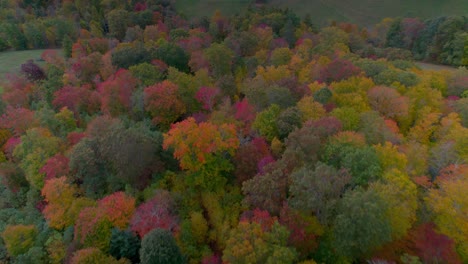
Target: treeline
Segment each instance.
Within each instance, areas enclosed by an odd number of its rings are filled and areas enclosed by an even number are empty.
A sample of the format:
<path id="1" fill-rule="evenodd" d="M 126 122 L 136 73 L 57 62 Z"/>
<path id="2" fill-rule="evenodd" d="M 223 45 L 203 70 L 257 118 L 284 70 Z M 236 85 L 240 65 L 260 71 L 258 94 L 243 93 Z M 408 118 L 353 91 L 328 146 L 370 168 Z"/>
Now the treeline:
<path id="1" fill-rule="evenodd" d="M 151 22 L 143 26 L 121 19 L 108 24 L 109 32 L 92 27 L 93 12 L 80 14 L 73 22 L 84 21 L 73 37 L 63 43 L 65 57 L 54 50 L 43 52 L 44 68 L 30 61 L 22 65 L 20 74 L 10 74 L 1 85 L 0 120 L 0 260 L 7 263 L 314 263 L 463 263 L 468 261 L 467 190 L 468 186 L 468 74 L 466 69 L 439 72 L 421 70 L 410 59 L 412 55 L 407 47 L 393 46 L 393 33 L 398 20 L 386 20 L 372 31 L 351 24 L 338 23 L 319 29 L 287 10 L 258 9 L 230 18 L 215 13 L 211 18 L 191 22 L 170 12 L 171 6 L 149 1 L 118 7 L 111 2 L 101 1 L 101 8 L 110 8 L 109 16 L 127 14 L 129 18 L 154 6 Z M 71 6 L 84 3 L 76 0 Z"/>
<path id="2" fill-rule="evenodd" d="M 10 49 L 19 50 L 37 48 L 53 48 L 68 46 L 78 38 L 80 29 L 85 29 L 97 37 L 114 38 L 120 41 L 131 42 L 139 35 L 143 35 L 147 26 L 156 24 L 164 18 L 164 23 L 172 27 L 177 27 L 184 24 L 193 28 L 199 26 L 210 28 L 210 19 L 205 17 L 200 19 L 192 19 L 189 23 L 177 15 L 171 1 L 165 0 L 123 2 L 119 1 L 55 1 L 51 2 L 43 1 L 36 2 L 20 1 L 15 2 L 4 0 L 0 4 L 2 8 L 0 12 L 0 51 Z M 387 18 L 377 25 L 363 29 L 357 29 L 356 25 L 346 24 L 346 30 L 360 30 L 367 45 L 365 56 L 385 56 L 381 49 L 386 47 L 404 49 L 404 57 L 431 62 L 449 65 L 460 66 L 468 64 L 468 18 L 464 16 L 443 16 L 423 21 L 417 18 Z M 243 27 L 238 23 L 253 19 L 253 23 L 264 22 L 270 25 L 275 33 L 285 38 L 291 46 L 296 34 L 292 30 L 296 27 L 301 19 L 290 11 L 285 11 L 287 16 L 261 16 L 260 13 L 269 13 L 266 7 L 252 5 L 247 14 L 243 14 L 234 18 L 230 26 Z M 303 22 L 309 26 L 313 27 L 310 17 L 306 16 Z M 233 29 L 225 28 L 225 35 Z M 276 10 L 278 14 L 284 11 Z M 392 53 L 397 54 L 402 52 L 397 51 Z"/>

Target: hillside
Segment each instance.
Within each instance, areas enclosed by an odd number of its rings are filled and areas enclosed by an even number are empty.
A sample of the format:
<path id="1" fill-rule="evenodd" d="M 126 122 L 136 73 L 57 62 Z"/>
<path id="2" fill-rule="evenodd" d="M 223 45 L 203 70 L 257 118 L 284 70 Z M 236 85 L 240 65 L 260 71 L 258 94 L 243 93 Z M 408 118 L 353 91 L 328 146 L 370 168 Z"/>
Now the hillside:
<path id="1" fill-rule="evenodd" d="M 302 16 L 310 14 L 313 22 L 322 25 L 332 20 L 352 22 L 364 26 L 368 26 L 379 22 L 382 18 L 389 17 L 416 17 L 427 18 L 444 15 L 463 15 L 468 13 L 468 1 L 462 0 L 448 0 L 444 1 L 438 0 L 268 0 L 266 5 L 274 7 L 289 8 L 296 13 Z M 214 11 L 218 9 L 224 14 L 229 15 L 244 11 L 252 1 L 250 0 L 239 0 L 235 1 L 225 0 L 177 0 L 175 3 L 176 8 L 187 16 L 192 17 L 210 16 Z"/>

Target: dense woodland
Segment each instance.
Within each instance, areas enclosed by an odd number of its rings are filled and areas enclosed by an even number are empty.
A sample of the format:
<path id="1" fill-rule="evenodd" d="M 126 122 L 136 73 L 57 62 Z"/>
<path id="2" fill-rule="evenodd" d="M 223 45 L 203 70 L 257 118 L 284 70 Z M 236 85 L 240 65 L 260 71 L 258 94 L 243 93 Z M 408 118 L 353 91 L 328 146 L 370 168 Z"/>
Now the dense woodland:
<path id="1" fill-rule="evenodd" d="M 21 72 L 2 79 L 0 109 L 0 263 L 202 263 L 206 264 L 227 263 L 468 263 L 468 71 L 462 67 L 453 71 L 430 71 L 417 68 L 414 59 L 457 66 L 468 65 L 468 16 L 439 17 L 423 21 L 417 18 L 386 18 L 376 25 L 363 28 L 352 24 L 336 22 L 321 28 L 287 10 L 273 9 L 255 5 L 242 14 L 227 18 L 217 11 L 209 18 L 191 19 L 178 16 L 170 1 L 158 0 L 139 1 L 93 0 L 61 1 L 0 0 L 0 49 L 62 48 L 62 52 L 52 49 L 42 53 L 43 67 L 31 60 L 21 66 Z"/>

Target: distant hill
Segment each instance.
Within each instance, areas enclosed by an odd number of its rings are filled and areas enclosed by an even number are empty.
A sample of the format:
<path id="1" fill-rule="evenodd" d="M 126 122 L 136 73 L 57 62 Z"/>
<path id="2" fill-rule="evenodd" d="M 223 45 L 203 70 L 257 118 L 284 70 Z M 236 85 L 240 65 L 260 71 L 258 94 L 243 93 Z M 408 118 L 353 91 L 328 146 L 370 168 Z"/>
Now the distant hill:
<path id="1" fill-rule="evenodd" d="M 295 12 L 302 16 L 310 14 L 313 22 L 322 25 L 327 23 L 332 20 L 353 22 L 363 26 L 373 25 L 386 17 L 414 17 L 429 18 L 444 15 L 468 15 L 468 0 L 265 0 L 266 5 L 277 7 L 291 8 Z M 219 9 L 224 15 L 231 15 L 240 12 L 248 7 L 254 1 L 250 0 L 175 0 L 176 9 L 189 17 L 211 16 L 215 10 Z"/>

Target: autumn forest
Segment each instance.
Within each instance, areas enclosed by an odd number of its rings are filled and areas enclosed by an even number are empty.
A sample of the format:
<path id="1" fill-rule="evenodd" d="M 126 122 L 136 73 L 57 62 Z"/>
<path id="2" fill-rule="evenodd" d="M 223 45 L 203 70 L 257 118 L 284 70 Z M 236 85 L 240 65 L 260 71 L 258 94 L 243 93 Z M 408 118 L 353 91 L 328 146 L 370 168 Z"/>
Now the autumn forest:
<path id="1" fill-rule="evenodd" d="M 452 15 L 427 18 L 390 16 L 371 26 L 339 21 L 316 23 L 310 15 L 300 16 L 291 10 L 272 7 L 258 0 L 243 12 L 228 16 L 219 11 L 201 17 L 186 17 L 168 0 L 0 0 L 0 54 L 42 49 L 38 57 L 23 61 L 18 69 L 0 77 L 0 263 L 91 264 L 120 263 L 286 264 L 290 263 L 455 264 L 468 263 L 468 31 L 468 16 Z"/>

